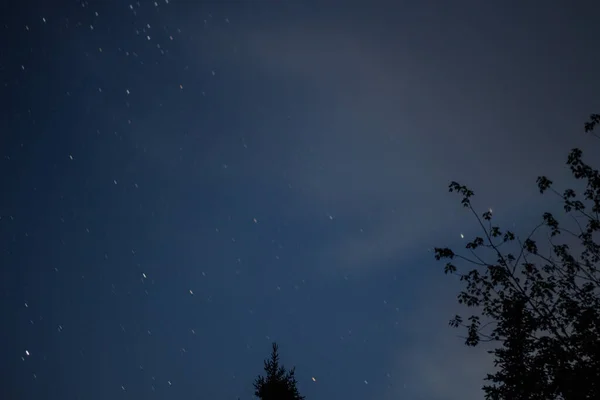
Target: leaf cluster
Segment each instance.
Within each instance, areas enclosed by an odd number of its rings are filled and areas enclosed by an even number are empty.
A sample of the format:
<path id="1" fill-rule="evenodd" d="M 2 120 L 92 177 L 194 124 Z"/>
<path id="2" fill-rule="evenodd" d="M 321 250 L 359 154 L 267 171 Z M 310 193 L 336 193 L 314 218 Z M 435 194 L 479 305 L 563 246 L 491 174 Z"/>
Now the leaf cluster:
<path id="1" fill-rule="evenodd" d="M 582 150 L 573 149 L 568 156 L 567 164 L 574 178 L 586 185 L 581 194 L 570 188 L 560 192 L 554 188 L 551 180 L 543 176 L 538 177 L 537 182 L 540 193 L 550 193 L 558 197 L 562 203 L 566 217 L 570 218 L 575 229 L 571 229 L 548 212 L 543 213 L 540 223 L 524 239 L 493 224 L 493 213 L 490 209 L 480 215 L 472 205 L 474 191 L 456 182 L 449 184 L 449 191 L 461 195 L 461 204 L 475 216 L 482 233 L 466 244 L 466 254 L 459 254 L 448 248 L 435 248 L 435 259 L 446 261 L 445 273 L 458 276 L 464 288 L 458 295 L 458 302 L 475 311 L 467 318 L 457 315 L 449 322 L 452 327 L 461 327 L 466 330 L 465 344 L 473 347 L 483 342 L 491 342 L 493 349 L 489 351 L 494 357 L 495 372 L 487 375 L 483 389 L 488 400 L 600 399 L 600 275 L 598 269 L 600 254 L 598 239 L 600 228 L 600 173 L 582 160 Z M 600 122 L 600 115 L 594 114 L 585 126 L 586 132 L 591 132 Z M 457 262 L 470 265 L 466 270 L 459 270 Z M 485 258 L 482 253 L 492 254 Z"/>

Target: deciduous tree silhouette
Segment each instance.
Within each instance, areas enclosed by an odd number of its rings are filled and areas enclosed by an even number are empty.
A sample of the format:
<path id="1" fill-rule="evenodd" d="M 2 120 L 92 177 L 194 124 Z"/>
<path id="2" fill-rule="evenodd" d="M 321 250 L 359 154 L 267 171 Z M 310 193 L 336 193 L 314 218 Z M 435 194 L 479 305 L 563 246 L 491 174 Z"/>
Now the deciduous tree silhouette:
<path id="1" fill-rule="evenodd" d="M 600 399 L 600 247 L 598 243 L 600 227 L 600 173 L 582 160 L 582 150 L 575 149 L 570 152 L 567 162 L 574 178 L 586 185 L 580 194 L 569 188 L 561 193 L 554 189 L 550 180 L 542 176 L 536 180 L 541 193 L 550 192 L 558 196 L 563 204 L 566 218 L 560 222 L 551 213 L 545 212 L 541 222 L 522 242 L 513 232 L 503 231 L 492 223 L 492 210 L 486 211 L 480 217 L 470 202 L 474 194 L 468 187 L 452 182 L 448 188 L 462 196 L 462 205 L 475 216 L 482 231 L 481 236 L 466 244 L 467 255 L 460 255 L 447 248 L 435 248 L 436 260 L 446 259 L 445 273 L 459 276 L 465 287 L 458 296 L 458 302 L 477 311 L 465 320 L 458 315 L 450 321 L 450 326 L 466 328 L 466 345 L 475 346 L 484 341 L 496 342 L 490 353 L 494 355 L 495 372 L 487 375 L 483 388 L 486 399 L 495 400 Z M 585 125 L 585 131 L 591 133 L 600 122 L 600 115 L 594 114 Z M 472 265 L 470 270 L 460 272 L 454 264 L 458 260 Z M 544 243 L 540 241 L 545 230 Z"/>
<path id="2" fill-rule="evenodd" d="M 264 360 L 264 369 L 266 373 L 264 377 L 259 375 L 254 382 L 255 396 L 262 400 L 302 400 L 305 398 L 300 395 L 297 386 L 297 382 L 295 376 L 295 367 L 287 371 L 284 366 L 280 364 L 277 344 L 273 343 L 271 358 Z"/>

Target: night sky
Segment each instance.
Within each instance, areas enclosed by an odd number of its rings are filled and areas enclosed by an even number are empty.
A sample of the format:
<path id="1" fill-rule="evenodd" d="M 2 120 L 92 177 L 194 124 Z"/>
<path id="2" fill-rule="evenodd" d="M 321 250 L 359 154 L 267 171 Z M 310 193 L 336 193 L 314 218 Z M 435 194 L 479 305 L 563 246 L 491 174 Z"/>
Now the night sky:
<path id="1" fill-rule="evenodd" d="M 550 203 L 537 192 L 535 178 L 544 173 L 560 184 L 570 175 L 564 165 L 568 151 L 576 146 L 596 155 L 600 145 L 583 134 L 583 122 L 600 108 L 599 1 L 399 1 L 379 2 L 273 0 L 249 1 L 64 1 L 4 1 L 0 9 L 0 383 L 0 399 L 131 399 L 252 399 L 252 384 L 276 340 L 285 366 L 296 366 L 300 392 L 309 400 L 480 399 L 482 380 L 492 363 L 484 349 L 468 349 L 447 322 L 458 310 L 455 299 L 459 285 L 433 258 L 432 247 L 464 246 L 462 237 L 477 233 L 477 225 L 446 187 L 452 179 L 468 185 L 478 194 L 475 203 L 482 211 L 491 206 L 500 224 L 525 234 Z"/>

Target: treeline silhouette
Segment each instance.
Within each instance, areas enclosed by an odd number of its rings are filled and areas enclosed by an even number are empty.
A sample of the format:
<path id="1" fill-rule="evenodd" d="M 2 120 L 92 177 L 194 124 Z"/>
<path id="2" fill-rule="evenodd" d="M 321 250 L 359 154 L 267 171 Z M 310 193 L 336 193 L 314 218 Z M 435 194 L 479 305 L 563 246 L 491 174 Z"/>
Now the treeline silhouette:
<path id="1" fill-rule="evenodd" d="M 466 244 L 466 250 L 459 254 L 448 248 L 435 248 L 435 259 L 446 260 L 445 273 L 458 276 L 464 287 L 458 296 L 458 303 L 475 311 L 467 318 L 457 315 L 450 322 L 451 326 L 466 329 L 466 346 L 476 346 L 482 342 L 491 342 L 495 371 L 486 375 L 483 391 L 487 400 L 569 400 L 600 399 L 600 243 L 600 172 L 583 160 L 583 151 L 574 148 L 567 157 L 567 165 L 582 191 L 578 192 L 570 188 L 561 190 L 555 189 L 551 180 L 544 176 L 536 178 L 540 193 L 551 193 L 562 203 L 565 215 L 561 218 L 549 212 L 541 213 L 541 222 L 523 237 L 494 225 L 492 209 L 479 214 L 472 202 L 474 191 L 456 182 L 450 184 L 449 191 L 460 194 L 462 204 L 475 218 L 482 234 Z M 600 123 L 600 114 L 592 114 L 583 131 L 598 138 L 594 131 Z M 471 265 L 467 270 L 458 270 L 458 263 Z M 598 154 L 591 159 L 599 160 Z"/>
<path id="2" fill-rule="evenodd" d="M 435 248 L 435 259 L 446 261 L 444 272 L 458 277 L 464 287 L 458 295 L 458 303 L 474 311 L 466 319 L 459 315 L 450 320 L 450 326 L 466 329 L 465 344 L 473 347 L 483 342 L 491 343 L 495 369 L 484 378 L 483 394 L 486 400 L 571 400 L 600 399 L 600 172 L 583 160 L 583 151 L 574 148 L 567 157 L 567 166 L 582 189 L 579 193 L 569 188 L 559 191 L 546 176 L 537 177 L 539 193 L 551 193 L 561 201 L 566 218 L 555 217 L 551 212 L 541 213 L 541 222 L 523 237 L 494 225 L 492 209 L 479 214 L 472 202 L 475 193 L 469 188 L 456 182 L 449 184 L 449 191 L 460 194 L 462 206 L 474 216 L 482 233 L 467 243 L 462 255 L 449 248 Z M 280 363 L 277 344 L 273 343 L 271 356 L 264 361 L 265 375 L 254 380 L 255 396 L 262 400 L 300 400 L 305 398 L 299 394 L 294 368 L 287 370 Z M 598 138 L 594 131 L 600 124 L 600 114 L 592 114 L 584 126 L 584 131 Z M 468 270 L 459 270 L 458 263 L 471 265 Z"/>
<path id="3" fill-rule="evenodd" d="M 264 360 L 264 366 L 265 376 L 260 375 L 254 380 L 255 396 L 262 400 L 302 400 L 305 398 L 300 395 L 297 386 L 297 381 L 295 377 L 295 366 L 288 370 L 280 362 L 277 343 L 273 343 L 270 358 Z"/>

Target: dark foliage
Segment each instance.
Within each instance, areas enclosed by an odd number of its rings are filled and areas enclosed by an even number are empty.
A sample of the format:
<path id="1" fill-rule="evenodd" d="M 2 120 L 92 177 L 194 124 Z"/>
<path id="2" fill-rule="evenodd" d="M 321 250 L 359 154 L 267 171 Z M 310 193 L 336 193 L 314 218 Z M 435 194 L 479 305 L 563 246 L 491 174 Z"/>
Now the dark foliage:
<path id="1" fill-rule="evenodd" d="M 266 400 L 302 400 L 305 398 L 300 395 L 297 386 L 297 382 L 295 376 L 295 367 L 288 371 L 279 363 L 278 345 L 273 342 L 271 357 L 264 361 L 265 376 L 258 376 L 254 382 L 255 394 L 259 399 Z"/>
<path id="2" fill-rule="evenodd" d="M 585 184 L 585 188 L 580 194 L 569 188 L 561 193 L 554 189 L 550 180 L 542 176 L 536 180 L 541 193 L 551 192 L 559 197 L 564 206 L 565 216 L 576 229 L 570 229 L 548 212 L 543 214 L 541 222 L 523 241 L 510 231 L 504 231 L 492 224 L 492 210 L 479 215 L 472 205 L 473 191 L 455 182 L 449 185 L 450 192 L 458 192 L 462 197 L 462 205 L 475 216 L 482 231 L 482 237 L 477 237 L 466 245 L 468 255 L 460 255 L 447 248 L 435 248 L 436 260 L 446 259 L 445 272 L 458 276 L 465 286 L 458 296 L 458 302 L 477 311 L 465 320 L 458 315 L 449 322 L 452 327 L 463 327 L 466 331 L 466 345 L 475 346 L 484 341 L 492 342 L 495 371 L 487 376 L 483 389 L 488 400 L 600 399 L 600 276 L 598 269 L 600 258 L 598 239 L 600 228 L 600 173 L 582 160 L 582 151 L 574 148 L 566 160 L 574 178 Z M 600 115 L 594 114 L 585 125 L 585 132 L 592 132 L 600 122 Z M 454 263 L 458 260 L 473 265 L 469 271 L 459 271 Z M 545 242 L 535 242 L 545 232 Z M 487 260 L 484 253 L 491 254 L 491 260 Z"/>

